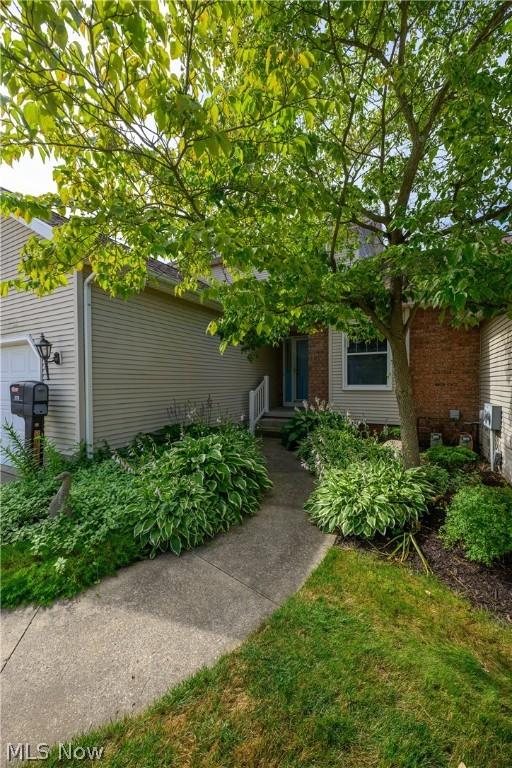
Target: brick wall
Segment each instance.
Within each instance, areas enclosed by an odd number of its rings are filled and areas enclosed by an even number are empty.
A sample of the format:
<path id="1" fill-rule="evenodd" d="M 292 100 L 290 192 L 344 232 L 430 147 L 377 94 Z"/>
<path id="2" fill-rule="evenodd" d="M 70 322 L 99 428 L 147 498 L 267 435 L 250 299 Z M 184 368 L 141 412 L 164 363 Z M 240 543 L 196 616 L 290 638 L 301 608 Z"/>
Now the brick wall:
<path id="1" fill-rule="evenodd" d="M 410 361 L 413 384 L 413 390 L 417 415 L 425 427 L 425 436 L 430 430 L 443 432 L 444 442 L 457 442 L 459 432 L 468 429 L 463 423 L 478 421 L 479 411 L 479 379 L 480 333 L 478 328 L 464 329 L 455 329 L 445 322 L 442 326 L 439 322 L 439 312 L 432 310 L 419 310 L 413 322 L 410 333 Z M 460 411 L 460 422 L 455 424 L 449 420 L 449 412 L 452 408 Z"/>
<path id="2" fill-rule="evenodd" d="M 328 401 L 329 397 L 329 361 L 328 338 L 328 329 L 323 329 L 309 336 L 308 349 L 308 398 L 310 401 L 318 398 L 323 401 Z"/>

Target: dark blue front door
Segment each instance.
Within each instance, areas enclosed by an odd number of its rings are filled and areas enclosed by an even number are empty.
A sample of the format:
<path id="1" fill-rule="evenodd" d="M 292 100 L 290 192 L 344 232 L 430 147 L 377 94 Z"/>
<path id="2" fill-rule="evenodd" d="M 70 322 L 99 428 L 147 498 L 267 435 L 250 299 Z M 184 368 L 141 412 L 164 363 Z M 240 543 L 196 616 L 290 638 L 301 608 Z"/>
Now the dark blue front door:
<path id="1" fill-rule="evenodd" d="M 308 341 L 307 337 L 292 337 L 284 340 L 284 404 L 291 405 L 307 399 L 308 395 Z"/>

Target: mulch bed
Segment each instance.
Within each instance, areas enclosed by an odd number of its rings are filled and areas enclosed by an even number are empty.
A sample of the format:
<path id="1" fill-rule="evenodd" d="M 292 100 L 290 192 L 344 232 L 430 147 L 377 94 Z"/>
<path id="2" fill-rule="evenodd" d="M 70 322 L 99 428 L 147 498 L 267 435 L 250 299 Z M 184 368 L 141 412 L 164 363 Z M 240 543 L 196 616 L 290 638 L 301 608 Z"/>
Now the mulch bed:
<path id="1" fill-rule="evenodd" d="M 512 557 L 508 556 L 503 562 L 487 566 L 467 560 L 460 548 L 449 550 L 445 548 L 438 534 L 439 525 L 426 523 L 418 537 L 418 542 L 434 574 L 454 590 L 468 599 L 477 607 L 487 609 L 500 618 L 512 623 Z M 415 552 L 410 561 L 412 566 L 418 570 L 423 569 L 419 558 Z"/>
<path id="2" fill-rule="evenodd" d="M 502 620 L 512 623 L 512 556 L 508 556 L 501 562 L 490 567 L 466 560 L 461 549 L 457 548 L 449 550 L 445 549 L 438 533 L 444 517 L 443 511 L 436 510 L 423 521 L 422 530 L 417 536 L 417 540 L 426 559 L 434 574 L 456 592 L 466 598 L 476 607 L 486 609 Z M 337 543 L 340 547 L 352 546 L 378 552 L 385 556 L 385 548 L 389 541 L 382 537 L 369 543 L 353 538 L 346 539 L 339 536 Z M 419 556 L 412 549 L 407 564 L 419 572 L 425 572 Z"/>

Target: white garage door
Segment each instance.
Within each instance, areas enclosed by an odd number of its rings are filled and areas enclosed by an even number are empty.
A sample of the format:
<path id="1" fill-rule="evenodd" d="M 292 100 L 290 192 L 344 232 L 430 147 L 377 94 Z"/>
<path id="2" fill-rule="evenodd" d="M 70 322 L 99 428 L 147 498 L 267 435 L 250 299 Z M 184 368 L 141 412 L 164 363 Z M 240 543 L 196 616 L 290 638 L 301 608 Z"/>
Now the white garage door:
<path id="1" fill-rule="evenodd" d="M 10 396 L 9 385 L 14 382 L 26 380 L 40 380 L 40 369 L 39 360 L 28 342 L 11 345 L 1 345 L 0 350 L 0 370 L 1 388 L 0 421 L 1 427 L 0 464 L 11 464 L 3 450 L 4 446 L 9 443 L 9 439 L 4 429 L 5 422 L 11 423 L 22 438 L 24 437 L 24 422 L 22 418 L 12 415 L 10 411 Z"/>

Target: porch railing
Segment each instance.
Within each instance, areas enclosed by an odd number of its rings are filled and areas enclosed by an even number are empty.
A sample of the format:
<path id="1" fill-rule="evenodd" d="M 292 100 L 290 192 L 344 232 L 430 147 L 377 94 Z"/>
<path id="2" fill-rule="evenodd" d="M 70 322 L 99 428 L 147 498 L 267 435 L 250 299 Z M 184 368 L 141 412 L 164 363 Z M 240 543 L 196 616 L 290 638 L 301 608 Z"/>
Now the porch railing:
<path id="1" fill-rule="evenodd" d="M 260 384 L 253 390 L 249 391 L 249 429 L 253 435 L 255 432 L 256 424 L 269 409 L 269 376 L 264 376 Z"/>

